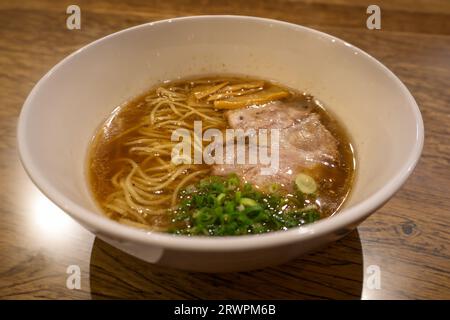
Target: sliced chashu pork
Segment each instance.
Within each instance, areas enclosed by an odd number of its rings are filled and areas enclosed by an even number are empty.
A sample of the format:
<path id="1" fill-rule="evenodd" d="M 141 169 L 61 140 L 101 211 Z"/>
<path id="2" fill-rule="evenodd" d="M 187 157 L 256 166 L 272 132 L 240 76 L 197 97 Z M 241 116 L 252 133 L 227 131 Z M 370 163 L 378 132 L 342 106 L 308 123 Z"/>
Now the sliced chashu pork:
<path id="1" fill-rule="evenodd" d="M 226 115 L 231 128 L 248 130 L 249 129 L 279 129 L 279 165 L 276 171 L 268 175 L 263 175 L 261 169 L 268 165 L 256 164 L 236 164 L 234 153 L 232 164 L 217 164 L 213 166 L 213 175 L 227 175 L 231 173 L 237 173 L 243 180 L 261 188 L 276 183 L 280 184 L 286 188 L 291 189 L 296 174 L 306 168 L 311 168 L 318 164 L 332 164 L 338 160 L 338 142 L 321 122 L 319 114 L 313 112 L 308 108 L 291 103 L 277 101 L 263 105 L 228 111 Z"/>

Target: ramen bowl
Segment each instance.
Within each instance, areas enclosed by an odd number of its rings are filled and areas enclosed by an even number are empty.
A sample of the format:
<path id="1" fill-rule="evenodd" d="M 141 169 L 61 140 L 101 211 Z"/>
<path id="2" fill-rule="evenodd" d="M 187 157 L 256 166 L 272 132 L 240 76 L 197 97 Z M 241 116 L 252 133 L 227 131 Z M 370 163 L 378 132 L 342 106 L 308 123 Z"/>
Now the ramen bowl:
<path id="1" fill-rule="evenodd" d="M 200 16 L 180 18 L 149 23 L 118 32 L 89 44 L 66 58 L 49 71 L 36 85 L 25 102 L 20 116 L 18 128 L 18 141 L 21 160 L 30 177 L 44 194 L 74 219 L 101 239 L 132 255 L 149 262 L 189 270 L 211 272 L 242 271 L 283 263 L 304 253 L 341 238 L 388 201 L 407 179 L 419 158 L 423 143 L 423 123 L 417 104 L 407 89 L 395 75 L 379 62 L 363 51 L 336 37 L 294 24 L 261 18 L 237 16 Z M 115 107 L 162 81 L 198 75 L 225 74 L 243 75 L 272 80 L 287 86 L 310 93 L 322 101 L 330 112 L 345 126 L 353 141 L 357 163 L 356 176 L 351 195 L 337 214 L 305 226 L 268 234 L 222 237 L 191 237 L 146 231 L 117 223 L 102 215 L 91 194 L 86 174 L 86 160 L 89 145 L 95 132 Z"/>

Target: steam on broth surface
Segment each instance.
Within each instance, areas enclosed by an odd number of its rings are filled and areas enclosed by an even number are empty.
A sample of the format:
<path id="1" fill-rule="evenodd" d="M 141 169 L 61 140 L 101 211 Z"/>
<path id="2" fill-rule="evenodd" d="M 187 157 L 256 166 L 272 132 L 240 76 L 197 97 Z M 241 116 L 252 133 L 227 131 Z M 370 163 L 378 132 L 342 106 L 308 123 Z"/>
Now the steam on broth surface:
<path id="1" fill-rule="evenodd" d="M 315 221 L 334 214 L 344 202 L 350 191 L 355 168 L 354 155 L 349 139 L 341 125 L 326 112 L 312 96 L 266 81 L 241 77 L 209 77 L 168 83 L 152 89 L 115 110 L 96 134 L 91 146 L 88 162 L 88 175 L 93 194 L 105 215 L 122 223 L 150 230 L 190 235 L 235 235 L 283 230 Z M 268 152 L 279 146 L 279 158 L 276 171 L 262 175 L 263 163 L 237 162 L 237 152 L 225 154 L 226 129 L 241 129 L 245 132 L 241 145 L 249 158 L 249 141 L 257 141 Z M 224 163 L 193 164 L 196 148 L 203 152 L 208 145 L 224 146 Z M 192 139 L 192 152 L 177 162 L 172 158 L 173 149 L 180 141 L 171 139 L 173 132 L 181 127 Z M 209 141 L 195 139 L 194 131 L 200 120 L 202 134 L 211 129 L 221 132 L 225 138 L 214 145 Z M 261 129 L 270 131 L 269 139 L 275 134 L 271 130 L 277 130 L 280 143 L 267 142 L 263 145 L 258 135 Z M 209 153 L 218 159 L 220 147 Z"/>

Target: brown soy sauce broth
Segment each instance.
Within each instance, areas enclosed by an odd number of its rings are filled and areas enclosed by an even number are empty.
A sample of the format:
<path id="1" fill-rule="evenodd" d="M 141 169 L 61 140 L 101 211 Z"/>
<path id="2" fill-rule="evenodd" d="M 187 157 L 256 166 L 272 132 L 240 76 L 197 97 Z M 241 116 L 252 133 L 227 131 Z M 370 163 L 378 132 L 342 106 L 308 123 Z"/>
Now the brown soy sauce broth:
<path id="1" fill-rule="evenodd" d="M 137 134 L 132 130 L 141 120 L 151 112 L 152 108 L 147 105 L 146 97 L 154 94 L 157 87 L 169 87 L 182 84 L 187 88 L 193 87 L 191 81 L 201 79 L 216 79 L 217 77 L 203 77 L 176 81 L 156 86 L 134 99 L 118 107 L 114 111 L 100 127 L 93 139 L 89 152 L 87 164 L 88 181 L 94 198 L 106 215 L 113 219 L 118 219 L 120 215 L 105 208 L 103 204 L 110 194 L 116 191 L 112 183 L 113 175 L 123 168 L 123 163 L 117 160 L 126 157 L 131 158 L 137 163 L 148 167 L 160 165 L 156 159 L 149 160 L 142 156 L 130 154 L 129 149 L 125 144 Z M 339 160 L 333 165 L 318 165 L 311 169 L 303 169 L 299 171 L 309 174 L 318 182 L 318 191 L 315 198 L 305 200 L 318 204 L 321 210 L 322 218 L 336 213 L 349 195 L 354 177 L 355 167 L 355 159 L 351 141 L 345 129 L 339 121 L 322 107 L 312 96 L 295 90 L 289 89 L 279 84 L 264 80 L 266 85 L 281 87 L 288 90 L 292 95 L 285 100 L 295 101 L 299 107 L 306 108 L 320 115 L 321 122 L 332 134 L 338 142 Z M 170 226 L 170 220 L 163 216 L 153 216 L 147 218 L 149 225 Z M 242 77 L 232 77 L 226 76 L 227 79 L 242 80 L 248 81 L 261 79 Z M 174 189 L 168 188 L 154 193 L 161 195 L 169 195 Z M 167 209 L 169 205 L 164 203 L 155 207 L 157 209 Z M 198 120 L 195 115 L 186 118 L 186 121 Z M 198 165 L 198 169 L 208 169 L 208 165 Z M 161 128 L 161 132 L 170 134 L 171 130 Z M 224 110 L 217 110 L 225 120 Z M 170 155 L 164 158 L 170 162 Z M 224 130 L 226 126 L 217 129 Z"/>
<path id="2" fill-rule="evenodd" d="M 306 199 L 307 204 L 316 204 L 320 207 L 322 218 L 330 216 L 337 212 L 349 196 L 354 179 L 356 167 L 356 163 L 354 151 L 351 140 L 346 130 L 340 122 L 328 111 L 323 107 L 323 103 L 317 100 L 314 96 L 304 93 L 293 91 L 292 100 L 298 103 L 300 107 L 308 108 L 313 112 L 319 114 L 321 122 L 335 138 L 338 142 L 338 151 L 339 157 L 336 163 L 324 164 L 319 164 L 310 169 L 302 168 L 299 171 L 307 174 L 313 177 L 318 185 L 318 191 L 315 197 L 310 199 Z"/>

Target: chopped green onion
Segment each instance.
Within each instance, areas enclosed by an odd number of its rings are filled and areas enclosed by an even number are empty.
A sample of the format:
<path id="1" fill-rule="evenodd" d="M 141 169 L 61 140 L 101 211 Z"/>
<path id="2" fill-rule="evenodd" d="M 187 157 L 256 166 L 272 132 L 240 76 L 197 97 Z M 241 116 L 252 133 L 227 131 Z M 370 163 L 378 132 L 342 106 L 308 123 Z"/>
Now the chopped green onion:
<path id="1" fill-rule="evenodd" d="M 310 194 L 315 193 L 317 189 L 317 185 L 315 181 L 312 177 L 308 175 L 303 173 L 299 173 L 296 177 L 295 179 L 295 183 L 299 191 L 300 191 L 305 194 Z"/>
<path id="2" fill-rule="evenodd" d="M 223 236 L 262 233 L 290 228 L 313 222 L 320 218 L 320 211 L 316 205 L 312 205 L 304 198 L 303 193 L 299 190 L 297 195 L 292 195 L 288 197 L 284 197 L 278 193 L 264 193 L 254 188 L 249 184 L 242 184 L 237 176 L 233 175 L 227 178 L 214 176 L 204 179 L 189 188 L 189 192 L 184 191 L 180 193 L 180 204 L 173 210 L 171 219 L 173 226 L 170 231 L 177 234 Z"/>
<path id="3" fill-rule="evenodd" d="M 269 188 L 269 192 L 273 193 L 279 191 L 280 187 L 280 184 L 276 183 L 273 183 Z"/>
<path id="4" fill-rule="evenodd" d="M 226 196 L 225 193 L 222 193 L 218 195 L 217 198 L 218 203 L 221 204 L 225 197 Z"/>
<path id="5" fill-rule="evenodd" d="M 252 199 L 248 198 L 241 198 L 240 200 L 240 204 L 241 204 L 247 207 L 253 206 L 257 206 L 258 205 L 256 201 Z"/>

